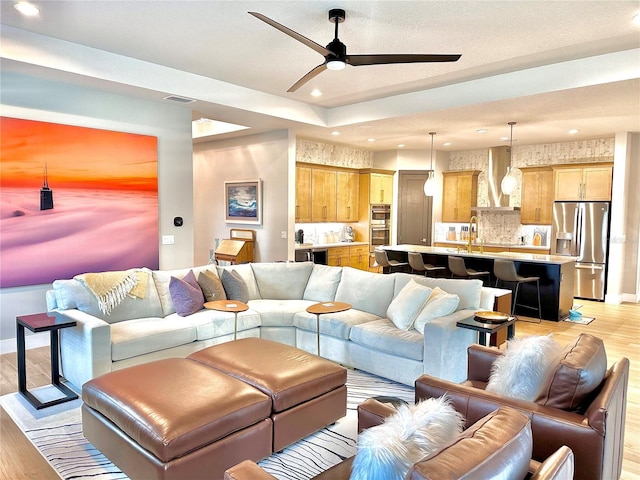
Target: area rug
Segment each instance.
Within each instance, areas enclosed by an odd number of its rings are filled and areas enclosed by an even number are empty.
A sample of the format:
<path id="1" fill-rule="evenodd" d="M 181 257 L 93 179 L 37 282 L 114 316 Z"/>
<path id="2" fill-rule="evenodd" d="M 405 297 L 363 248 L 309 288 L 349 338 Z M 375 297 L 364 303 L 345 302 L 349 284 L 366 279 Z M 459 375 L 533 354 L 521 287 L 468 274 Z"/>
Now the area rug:
<path id="1" fill-rule="evenodd" d="M 79 479 L 124 480 L 129 478 L 86 440 L 82 434 L 81 413 L 81 400 L 76 400 L 37 411 L 19 394 L 13 393 L 0 397 L 0 404 L 58 474 L 65 480 Z M 334 424 L 299 441 L 282 451 L 258 463 L 267 471 L 280 480 L 304 480 L 309 479 L 343 460 L 355 454 L 357 430 L 357 406 L 368 398 L 375 396 L 394 396 L 409 402 L 414 402 L 414 388 L 359 371 L 347 370 L 347 415 Z M 42 390 L 46 396 L 46 387 Z"/>

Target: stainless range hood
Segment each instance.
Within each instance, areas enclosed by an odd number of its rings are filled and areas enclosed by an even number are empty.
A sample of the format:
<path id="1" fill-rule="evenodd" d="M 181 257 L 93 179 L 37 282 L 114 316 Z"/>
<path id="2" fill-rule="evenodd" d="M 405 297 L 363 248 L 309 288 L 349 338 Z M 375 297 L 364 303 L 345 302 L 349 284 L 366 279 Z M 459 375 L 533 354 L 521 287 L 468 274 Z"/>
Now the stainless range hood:
<path id="1" fill-rule="evenodd" d="M 487 169 L 486 173 L 487 181 L 487 191 L 488 205 L 472 207 L 472 211 L 512 211 L 519 210 L 519 207 L 515 207 L 509 206 L 509 196 L 502 193 L 501 188 L 501 182 L 507 171 L 507 168 L 510 164 L 510 148 L 507 146 L 489 147 Z"/>

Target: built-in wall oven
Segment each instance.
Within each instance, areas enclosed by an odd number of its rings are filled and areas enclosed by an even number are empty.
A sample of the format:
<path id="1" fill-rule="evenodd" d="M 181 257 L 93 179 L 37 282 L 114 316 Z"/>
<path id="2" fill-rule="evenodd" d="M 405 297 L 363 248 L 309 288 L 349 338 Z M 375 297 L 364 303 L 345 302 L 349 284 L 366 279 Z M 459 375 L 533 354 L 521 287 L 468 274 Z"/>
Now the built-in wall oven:
<path id="1" fill-rule="evenodd" d="M 391 206 L 387 204 L 376 204 L 370 206 L 370 249 L 372 252 L 376 248 L 383 245 L 390 245 L 391 213 Z"/>

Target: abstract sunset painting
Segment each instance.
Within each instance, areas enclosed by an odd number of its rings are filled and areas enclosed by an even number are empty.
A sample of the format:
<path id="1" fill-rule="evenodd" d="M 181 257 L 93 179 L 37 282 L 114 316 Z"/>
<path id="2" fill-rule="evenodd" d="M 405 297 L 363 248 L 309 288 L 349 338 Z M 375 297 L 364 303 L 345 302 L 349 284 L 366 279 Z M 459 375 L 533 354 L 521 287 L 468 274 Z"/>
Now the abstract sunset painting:
<path id="1" fill-rule="evenodd" d="M 0 288 L 46 284 L 56 279 L 70 278 L 80 273 L 127 269 L 137 267 L 159 268 L 157 153 L 157 137 L 5 117 L 0 118 Z"/>

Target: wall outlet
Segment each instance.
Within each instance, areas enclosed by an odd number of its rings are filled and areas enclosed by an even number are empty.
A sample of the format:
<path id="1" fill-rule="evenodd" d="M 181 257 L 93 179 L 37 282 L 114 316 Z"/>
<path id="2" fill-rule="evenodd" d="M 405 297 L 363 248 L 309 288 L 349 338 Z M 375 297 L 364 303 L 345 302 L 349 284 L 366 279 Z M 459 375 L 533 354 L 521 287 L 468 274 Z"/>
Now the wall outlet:
<path id="1" fill-rule="evenodd" d="M 172 245 L 175 243 L 175 239 L 174 235 L 163 235 L 162 238 L 162 244 L 165 245 Z"/>
<path id="2" fill-rule="evenodd" d="M 282 239 L 286 239 L 287 237 L 287 231 L 281 231 L 281 237 Z"/>

